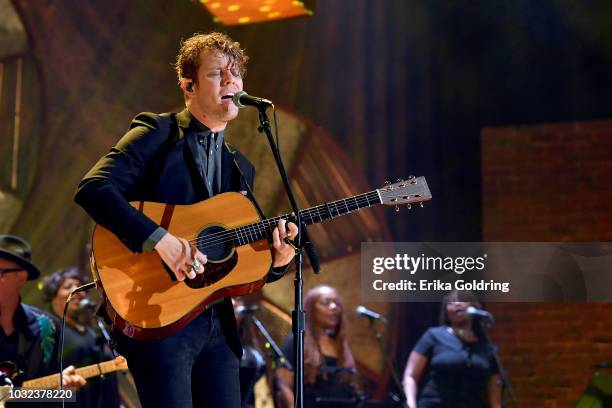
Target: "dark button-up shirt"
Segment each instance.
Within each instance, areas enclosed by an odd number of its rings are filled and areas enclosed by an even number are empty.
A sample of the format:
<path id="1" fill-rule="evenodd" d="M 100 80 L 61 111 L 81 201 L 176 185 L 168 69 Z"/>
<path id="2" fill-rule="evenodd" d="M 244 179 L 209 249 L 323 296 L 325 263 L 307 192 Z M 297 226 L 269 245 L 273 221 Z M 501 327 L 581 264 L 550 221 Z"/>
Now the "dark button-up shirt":
<path id="1" fill-rule="evenodd" d="M 224 141 L 224 131 L 217 132 L 213 132 L 207 127 L 192 116 L 192 125 L 198 131 L 196 132 L 198 151 L 197 164 L 200 174 L 205 182 L 209 196 L 212 196 L 220 192 L 221 188 L 222 149 Z M 157 243 L 162 239 L 166 232 L 165 228 L 159 227 L 153 232 L 143 244 L 143 251 L 152 251 Z"/>
<path id="2" fill-rule="evenodd" d="M 200 123 L 194 117 L 194 122 L 199 129 L 196 135 L 198 142 L 198 168 L 201 175 L 205 182 L 209 195 L 212 196 L 220 191 L 221 187 L 221 170 L 222 148 L 224 140 L 224 132 L 213 132 Z"/>

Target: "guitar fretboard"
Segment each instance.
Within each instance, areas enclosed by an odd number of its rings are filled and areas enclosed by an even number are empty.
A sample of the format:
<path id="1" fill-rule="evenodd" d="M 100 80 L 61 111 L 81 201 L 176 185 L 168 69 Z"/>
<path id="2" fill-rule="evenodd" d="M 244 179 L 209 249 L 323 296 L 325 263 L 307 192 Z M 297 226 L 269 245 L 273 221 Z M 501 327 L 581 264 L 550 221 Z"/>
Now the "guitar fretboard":
<path id="1" fill-rule="evenodd" d="M 300 212 L 303 222 L 307 225 L 318 223 L 335 218 L 366 208 L 382 203 L 378 191 L 376 190 L 370 192 L 339 200 L 302 210 Z M 286 214 L 258 222 L 226 231 L 223 235 L 225 242 L 230 241 L 236 246 L 248 244 L 260 240 L 270 238 L 272 232 L 280 219 L 295 220 L 295 216 L 290 214 Z"/>
<path id="2" fill-rule="evenodd" d="M 116 362 L 114 360 L 91 365 L 75 369 L 76 373 L 87 379 L 123 369 L 127 369 L 127 367 L 118 367 Z M 25 388 L 58 388 L 60 383 L 60 373 L 55 374 L 26 381 L 21 386 Z"/>

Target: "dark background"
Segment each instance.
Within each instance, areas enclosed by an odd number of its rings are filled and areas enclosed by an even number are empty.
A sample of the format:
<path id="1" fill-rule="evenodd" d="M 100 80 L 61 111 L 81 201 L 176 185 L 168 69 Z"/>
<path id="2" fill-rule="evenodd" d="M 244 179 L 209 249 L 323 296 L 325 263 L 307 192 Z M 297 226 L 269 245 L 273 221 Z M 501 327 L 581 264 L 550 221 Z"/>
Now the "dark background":
<path id="1" fill-rule="evenodd" d="M 40 1 L 33 3 L 15 0 L 29 34 L 31 53 L 42 78 L 41 97 L 45 130 L 40 132 L 41 152 L 35 167 L 41 176 L 27 194 L 28 204 L 20 214 L 13 232 L 31 236 L 35 244 L 43 239 L 38 229 L 60 228 L 53 219 L 48 226 L 36 222 L 45 201 L 47 214 L 73 225 L 75 214 L 70 195 L 78 179 L 102 152 L 119 137 L 136 111 L 166 111 L 182 104 L 171 67 L 180 40 L 194 32 L 222 28 L 243 44 L 252 57 L 245 87 L 251 94 L 267 96 L 282 107 L 300 114 L 327 131 L 346 150 L 374 187 L 385 180 L 415 174 L 426 175 L 435 199 L 418 216 L 392 217 L 391 227 L 396 240 L 481 240 L 480 131 L 486 126 L 572 121 L 610 117 L 612 32 L 612 6 L 608 2 L 538 1 L 379 1 L 320 1 L 316 17 L 232 28 L 216 27 L 203 7 L 194 2 L 119 1 L 97 2 Z M 45 263 L 58 264 L 61 250 L 44 256 Z M 66 190 L 47 202 L 49 186 Z M 67 243 L 60 234 L 58 244 Z"/>
<path id="2" fill-rule="evenodd" d="M 410 174 L 426 176 L 434 198 L 423 210 L 398 215 L 388 210 L 389 224 L 395 241 L 478 241 L 483 239 L 481 129 L 489 127 L 612 118 L 612 3 L 607 1 L 529 0 L 492 1 L 488 0 L 429 1 L 419 0 L 319 0 L 315 17 L 248 26 L 225 28 L 214 25 L 205 9 L 197 2 L 144 0 L 73 1 L 13 0 L 28 33 L 29 49 L 22 57 L 35 68 L 28 86 L 38 89 L 28 104 L 41 112 L 28 120 L 40 127 L 36 140 L 37 158 L 29 163 L 32 187 L 17 193 L 25 203 L 10 231 L 32 241 L 36 262 L 46 271 L 73 263 L 86 264 L 85 246 L 91 225 L 85 214 L 72 203 L 72 194 L 80 178 L 123 132 L 132 117 L 140 111 L 167 112 L 183 103 L 171 65 L 181 38 L 219 28 L 242 43 L 251 57 L 245 88 L 249 93 L 264 96 L 321 127 L 348 153 L 373 187 Z M 398 366 L 401 370 L 409 349 L 424 327 L 433 323 L 438 312 L 435 304 L 406 305 L 398 312 L 407 322 L 399 333 Z M 555 205 L 555 195 L 550 196 L 550 206 Z M 607 237 L 591 236 L 593 242 Z M 3 176 L 3 189 L 10 189 Z"/>

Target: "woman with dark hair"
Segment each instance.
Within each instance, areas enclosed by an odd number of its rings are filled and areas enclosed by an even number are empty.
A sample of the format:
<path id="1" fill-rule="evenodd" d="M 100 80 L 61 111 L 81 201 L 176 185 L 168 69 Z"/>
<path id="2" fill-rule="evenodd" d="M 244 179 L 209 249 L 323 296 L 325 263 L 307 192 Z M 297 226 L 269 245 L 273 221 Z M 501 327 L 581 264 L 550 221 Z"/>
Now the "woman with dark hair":
<path id="1" fill-rule="evenodd" d="M 501 407 L 501 383 L 496 362 L 480 326 L 466 310 L 469 306 L 482 307 L 475 296 L 470 291 L 453 291 L 444 298 L 441 309 L 439 326 L 428 329 L 419 340 L 410 355 L 404 374 L 403 383 L 409 408 L 458 408 Z"/>
<path id="2" fill-rule="evenodd" d="M 356 394 L 356 389 L 352 381 L 355 373 L 355 361 L 347 341 L 343 316 L 343 307 L 342 302 L 336 290 L 329 286 L 322 285 L 311 289 L 304 297 L 304 308 L 306 315 L 306 327 L 304 339 L 304 407 L 335 407 L 342 406 L 343 400 L 345 406 L 357 401 Z M 293 373 L 285 368 L 279 368 L 277 372 L 280 406 L 285 408 L 294 407 L 293 382 Z M 288 335 L 282 350 L 290 362 L 294 365 L 293 335 Z"/>

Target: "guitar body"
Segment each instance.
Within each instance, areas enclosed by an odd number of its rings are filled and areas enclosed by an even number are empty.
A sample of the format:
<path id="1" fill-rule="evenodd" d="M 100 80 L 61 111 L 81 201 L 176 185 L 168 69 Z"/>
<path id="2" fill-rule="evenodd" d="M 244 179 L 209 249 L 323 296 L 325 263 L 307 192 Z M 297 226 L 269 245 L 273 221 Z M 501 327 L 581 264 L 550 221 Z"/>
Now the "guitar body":
<path id="1" fill-rule="evenodd" d="M 92 242 L 92 272 L 104 299 L 104 306 L 115 327 L 130 337 L 140 339 L 156 339 L 171 335 L 186 325 L 209 305 L 224 298 L 250 293 L 262 287 L 272 264 L 270 248 L 267 239 L 260 240 L 244 245 L 218 244 L 218 240 L 205 238 L 209 232 L 214 233 L 260 221 L 259 214 L 250 200 L 240 193 L 231 192 L 218 195 L 194 205 L 174 205 L 147 202 L 131 204 L 175 236 L 191 240 L 199 239 L 198 248 L 209 257 L 204 273 L 192 280 L 176 281 L 156 252 L 133 253 L 110 231 L 98 225 L 94 231 Z"/>
<path id="2" fill-rule="evenodd" d="M 182 282 L 177 281 L 156 252 L 132 253 L 111 231 L 96 225 L 92 241 L 92 273 L 104 301 L 104 306 L 114 326 L 128 336 L 137 339 L 159 339 L 174 333 L 183 327 L 215 301 L 256 291 L 262 287 L 272 264 L 269 238 L 278 220 L 294 218 L 291 214 L 263 220 L 250 200 L 240 193 L 231 192 L 218 195 L 194 205 L 175 205 L 159 203 L 141 202 L 132 205 L 175 236 L 187 239 L 195 244 L 208 258 L 204 273 Z M 411 177 L 407 180 L 402 180 L 373 191 L 299 211 L 303 223 L 309 225 L 328 220 L 379 204 L 398 206 L 402 204 L 421 203 L 432 198 L 424 177 Z"/>

